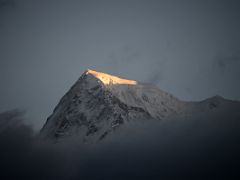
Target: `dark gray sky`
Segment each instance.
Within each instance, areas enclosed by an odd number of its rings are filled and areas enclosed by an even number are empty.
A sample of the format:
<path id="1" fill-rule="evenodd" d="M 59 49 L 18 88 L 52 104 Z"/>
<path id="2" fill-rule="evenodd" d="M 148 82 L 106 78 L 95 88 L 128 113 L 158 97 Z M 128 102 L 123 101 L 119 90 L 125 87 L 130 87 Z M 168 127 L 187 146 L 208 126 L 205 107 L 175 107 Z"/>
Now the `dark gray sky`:
<path id="1" fill-rule="evenodd" d="M 240 100 L 240 85 L 239 81 L 240 71 L 240 2 L 228 0 L 184 1 L 158 0 L 154 1 L 148 0 L 143 1 L 139 0 L 117 1 L 111 0 L 89 1 L 53 1 L 49 0 L 29 1 L 0 0 L 0 111 L 17 108 L 26 110 L 29 121 L 37 130 L 41 127 L 60 99 L 83 72 L 87 68 L 94 69 L 136 80 L 154 83 L 164 90 L 183 100 L 200 100 L 217 94 L 230 99 Z"/>

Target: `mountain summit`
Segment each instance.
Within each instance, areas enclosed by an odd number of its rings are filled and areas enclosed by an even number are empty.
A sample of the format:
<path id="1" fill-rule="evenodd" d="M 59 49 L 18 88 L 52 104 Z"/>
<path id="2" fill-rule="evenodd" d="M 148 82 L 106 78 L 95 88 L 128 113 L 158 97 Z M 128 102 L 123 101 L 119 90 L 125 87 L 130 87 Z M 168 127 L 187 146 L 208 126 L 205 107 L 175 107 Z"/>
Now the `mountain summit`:
<path id="1" fill-rule="evenodd" d="M 77 81 L 63 97 L 55 108 L 52 114 L 47 120 L 41 131 L 41 136 L 56 139 L 63 137 L 66 137 L 78 134 L 83 141 L 98 141 L 122 127 L 125 127 L 136 122 L 147 121 L 153 120 L 158 121 L 168 119 L 174 116 L 177 117 L 188 114 L 196 114 L 204 112 L 206 114 L 216 109 L 220 109 L 230 102 L 218 96 L 199 102 L 185 102 L 179 100 L 170 94 L 163 91 L 153 85 L 126 79 L 104 73 L 91 70 L 86 70 Z"/>
<path id="2" fill-rule="evenodd" d="M 102 139 L 111 132 L 123 125 L 136 121 L 156 119 L 156 120 L 160 120 L 177 113 L 182 109 L 184 103 L 180 101 L 176 98 L 153 85 L 141 83 L 136 81 L 121 78 L 104 73 L 91 70 L 86 70 L 71 88 L 62 98 L 45 124 L 41 131 L 42 135 L 47 137 L 56 138 L 70 136 L 76 133 L 81 134 L 82 140 L 93 139 Z"/>
<path id="3" fill-rule="evenodd" d="M 116 76 L 110 75 L 102 72 L 98 72 L 93 70 L 88 69 L 85 73 L 85 74 L 89 74 L 94 76 L 98 79 L 104 84 L 106 85 L 119 84 L 123 84 L 136 85 L 137 83 L 137 81 L 131 80 L 120 78 Z"/>

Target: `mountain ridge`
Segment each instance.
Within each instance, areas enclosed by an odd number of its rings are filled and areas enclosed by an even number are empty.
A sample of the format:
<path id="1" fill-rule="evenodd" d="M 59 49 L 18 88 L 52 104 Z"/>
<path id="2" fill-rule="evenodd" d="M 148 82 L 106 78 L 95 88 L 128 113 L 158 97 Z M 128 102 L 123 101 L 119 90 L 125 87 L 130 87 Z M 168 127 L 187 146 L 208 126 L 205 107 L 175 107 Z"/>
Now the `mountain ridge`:
<path id="1" fill-rule="evenodd" d="M 109 74 L 88 69 L 80 77 L 65 95 L 61 99 L 51 115 L 48 118 L 42 129 L 40 134 L 45 137 L 49 137 L 53 139 L 58 139 L 61 137 L 66 137 L 78 134 L 83 141 L 96 141 L 101 140 L 111 133 L 123 126 L 127 126 L 127 124 L 147 120 L 162 120 L 171 118 L 173 116 L 181 116 L 186 114 L 190 114 L 194 112 L 199 112 L 200 110 L 208 112 L 217 108 L 227 100 L 219 96 L 215 96 L 199 102 L 188 102 L 182 101 L 170 94 L 161 90 L 156 86 L 150 84 L 142 83 L 137 81 L 120 78 Z"/>

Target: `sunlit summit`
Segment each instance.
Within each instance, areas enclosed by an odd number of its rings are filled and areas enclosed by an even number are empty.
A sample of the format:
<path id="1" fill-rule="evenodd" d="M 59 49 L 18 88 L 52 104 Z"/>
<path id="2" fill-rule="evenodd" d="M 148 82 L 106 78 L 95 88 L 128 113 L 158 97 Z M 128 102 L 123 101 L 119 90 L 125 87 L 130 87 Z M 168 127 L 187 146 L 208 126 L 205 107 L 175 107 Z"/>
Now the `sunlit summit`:
<path id="1" fill-rule="evenodd" d="M 123 84 L 136 85 L 137 83 L 137 81 L 133 80 L 131 80 L 120 78 L 116 76 L 110 75 L 105 73 L 92 70 L 88 69 L 86 72 L 86 74 L 90 74 L 94 76 L 100 80 L 100 81 L 106 85 L 117 84 Z"/>

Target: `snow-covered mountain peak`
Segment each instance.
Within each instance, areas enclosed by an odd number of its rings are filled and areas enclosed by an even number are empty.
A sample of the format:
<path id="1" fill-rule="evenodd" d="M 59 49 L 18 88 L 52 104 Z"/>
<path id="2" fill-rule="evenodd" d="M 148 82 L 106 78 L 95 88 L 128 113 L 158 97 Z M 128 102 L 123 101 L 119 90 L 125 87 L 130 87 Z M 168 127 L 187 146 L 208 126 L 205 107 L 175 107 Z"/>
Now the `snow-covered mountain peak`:
<path id="1" fill-rule="evenodd" d="M 92 75 L 101 81 L 103 84 L 108 85 L 122 85 L 120 84 L 129 85 L 134 85 L 138 84 L 137 81 L 133 80 L 124 79 L 119 77 L 108 74 L 101 72 L 96 71 L 88 69 L 84 74 L 89 75 L 89 74 Z"/>
<path id="2" fill-rule="evenodd" d="M 65 95 L 62 98 L 45 124 L 41 131 L 42 136 L 56 138 L 70 136 L 76 134 L 81 134 L 82 139 L 85 141 L 92 139 L 99 140 L 104 138 L 108 134 L 114 131 L 120 127 L 136 121 L 149 120 L 153 119 L 158 120 L 162 120 L 183 110 L 184 104 L 176 98 L 153 85 L 141 83 L 136 81 L 121 78 L 101 72 L 88 69 L 81 76 Z"/>

